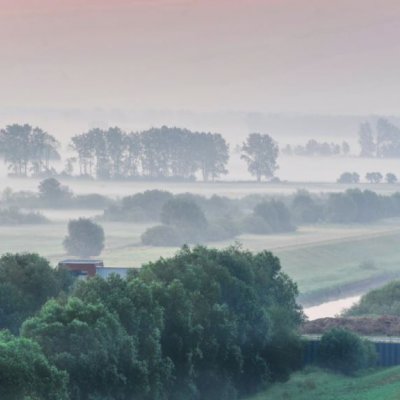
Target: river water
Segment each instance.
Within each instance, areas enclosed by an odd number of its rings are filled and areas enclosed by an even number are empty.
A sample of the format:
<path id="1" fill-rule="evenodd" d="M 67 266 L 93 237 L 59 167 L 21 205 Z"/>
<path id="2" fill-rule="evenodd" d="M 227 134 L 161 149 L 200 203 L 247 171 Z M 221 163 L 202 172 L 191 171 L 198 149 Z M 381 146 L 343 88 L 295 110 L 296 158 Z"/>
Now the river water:
<path id="1" fill-rule="evenodd" d="M 359 301 L 361 296 L 352 296 L 354 297 L 349 297 L 341 299 L 320 304 L 320 305 L 307 308 L 304 309 L 304 311 L 309 320 L 314 320 L 319 318 L 330 317 L 334 317 L 338 315 L 345 310 L 349 308 L 353 305 Z"/>

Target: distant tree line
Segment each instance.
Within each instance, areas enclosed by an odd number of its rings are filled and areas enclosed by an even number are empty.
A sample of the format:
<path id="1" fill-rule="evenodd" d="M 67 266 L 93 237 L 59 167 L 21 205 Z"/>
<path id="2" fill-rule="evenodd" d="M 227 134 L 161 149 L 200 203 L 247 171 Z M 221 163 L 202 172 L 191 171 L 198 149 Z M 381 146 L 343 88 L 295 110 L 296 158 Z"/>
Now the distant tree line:
<path id="1" fill-rule="evenodd" d="M 0 209 L 37 209 L 44 208 L 67 209 L 71 208 L 92 209 L 103 209 L 107 208 L 109 204 L 113 203 L 113 200 L 105 196 L 98 194 L 74 194 L 69 187 L 62 185 L 56 178 L 46 178 L 39 183 L 37 192 L 25 191 L 14 191 L 10 188 L 6 188 L 1 194 L 0 199 Z"/>
<path id="2" fill-rule="evenodd" d="M 293 231 L 296 227 L 292 220 L 292 216 L 286 204 L 280 200 L 258 197 L 256 201 L 249 199 L 236 200 L 214 195 L 210 198 L 198 195 L 187 194 L 174 195 L 168 192 L 153 190 L 126 197 L 108 207 L 104 212 L 104 219 L 114 221 L 157 222 L 162 224 L 148 229 L 142 236 L 142 242 L 147 245 L 160 246 L 177 246 L 187 243 L 195 244 L 232 239 L 242 233 L 270 234 Z"/>
<path id="3" fill-rule="evenodd" d="M 347 223 L 358 222 L 368 222 L 383 218 L 400 216 L 399 192 L 389 195 L 381 195 L 369 190 L 362 191 L 357 189 L 348 190 L 343 193 L 333 193 L 322 195 L 313 195 L 305 191 L 300 191 L 290 196 L 252 195 L 237 199 L 214 195 L 208 198 L 204 196 L 187 193 L 176 195 L 165 191 L 153 190 L 124 197 L 117 200 L 95 194 L 75 195 L 66 187 L 53 178 L 47 178 L 40 183 L 38 193 L 4 191 L 0 199 L 0 214 L 6 222 L 9 217 L 9 223 L 42 223 L 47 221 L 40 213 L 20 211 L 20 209 L 59 208 L 81 208 L 103 210 L 103 220 L 139 223 L 159 223 L 163 225 L 150 230 L 151 235 L 144 235 L 144 242 L 150 245 L 154 242 L 175 245 L 186 243 L 200 243 L 230 239 L 242 233 L 269 234 L 294 231 L 297 225 L 312 223 L 329 222 Z M 354 217 L 353 212 L 371 199 L 375 200 L 370 209 L 363 210 L 363 218 Z M 352 183 L 359 181 L 350 173 L 349 179 L 341 182 Z"/>
<path id="4" fill-rule="evenodd" d="M 0 258 L 0 296 L 2 303 L 0 325 L 14 334 L 3 331 L 0 335 L 1 398 L 9 400 L 32 399 L 67 400 L 171 400 L 192 399 L 233 400 L 250 395 L 275 381 L 284 379 L 302 364 L 302 346 L 297 329 L 304 318 L 301 309 L 296 303 L 297 287 L 281 270 L 279 259 L 269 252 L 254 254 L 234 247 L 223 250 L 216 250 L 199 247 L 192 249 L 185 247 L 174 257 L 145 265 L 125 279 L 113 275 L 106 280 L 98 277 L 72 284 L 64 270 L 51 268 L 46 260 L 34 254 L 10 254 Z"/>
<path id="5" fill-rule="evenodd" d="M 365 176 L 365 180 L 369 183 L 376 183 L 374 184 L 380 183 L 384 180 L 387 184 L 394 184 L 398 182 L 397 176 L 393 173 L 389 172 L 384 176 L 379 172 L 368 172 Z M 355 172 L 345 172 L 340 175 L 336 183 L 347 184 L 356 184 L 360 183 L 360 175 Z"/>
<path id="6" fill-rule="evenodd" d="M 142 241 L 145 245 L 160 246 L 177 246 L 187 243 L 202 243 L 227 240 L 244 233 L 261 234 L 273 234 L 294 231 L 298 225 L 324 223 L 369 223 L 380 219 L 400 216 L 400 193 L 384 196 L 368 190 L 351 189 L 341 193 L 332 193 L 324 195 L 313 195 L 305 191 L 300 191 L 291 196 L 279 197 L 255 195 L 245 197 L 241 199 L 232 199 L 215 195 L 210 198 L 189 194 L 174 195 L 168 192 L 154 190 L 126 197 L 110 205 L 104 212 L 103 219 L 114 221 L 149 222 L 159 223 L 142 234 Z"/>
<path id="7" fill-rule="evenodd" d="M 325 142 L 319 142 L 315 139 L 311 139 L 304 145 L 292 145 L 288 144 L 282 149 L 282 153 L 286 155 L 313 156 L 319 156 L 323 157 L 339 155 L 348 155 L 350 152 L 350 145 L 345 141 L 341 144 Z"/>
<path id="8" fill-rule="evenodd" d="M 127 133 L 116 127 L 107 130 L 93 129 L 88 132 L 74 136 L 71 141 L 71 146 L 77 156 L 80 174 L 104 179 L 129 178 L 141 176 L 148 178 L 170 178 L 193 179 L 199 171 L 204 181 L 213 180 L 222 175 L 227 173 L 226 166 L 229 159 L 229 147 L 224 138 L 219 134 L 192 132 L 186 129 L 164 127 L 155 128 L 139 133 Z"/>
<path id="9" fill-rule="evenodd" d="M 377 120 L 374 130 L 369 122 L 365 122 L 360 125 L 359 132 L 359 142 L 361 149 L 360 156 L 363 157 L 390 158 L 400 158 L 400 128 L 395 125 L 386 119 L 381 118 Z"/>
<path id="10" fill-rule="evenodd" d="M 77 163 L 79 176 L 88 178 L 109 179 L 154 179 L 195 180 L 199 175 L 205 181 L 214 180 L 228 173 L 227 166 L 229 159 L 229 145 L 219 133 L 194 132 L 187 129 L 163 127 L 128 133 L 117 127 L 105 130 L 96 128 L 84 133 L 73 136 L 70 143 L 70 149 L 76 154 L 66 160 L 64 171 L 59 174 L 51 166 L 51 161 L 61 159 L 58 150 L 59 144 L 55 138 L 41 129 L 25 125 L 13 124 L 0 131 L 0 155 L 14 176 L 56 176 L 72 177 Z M 263 178 L 272 179 L 278 167 L 277 162 L 279 150 L 275 141 L 268 134 L 250 133 L 240 148 L 242 158 L 247 164 L 249 173 L 259 181 Z"/>
<path id="11" fill-rule="evenodd" d="M 29 225 L 32 224 L 44 224 L 50 222 L 45 216 L 38 212 L 22 211 L 16 207 L 9 207 L 7 208 L 0 208 L 0 226 L 18 225 L 25 224 Z"/>
<path id="12" fill-rule="evenodd" d="M 29 125 L 21 125 L 15 124 L 8 126 L 0 131 L 0 155 L 8 165 L 8 168 L 14 176 L 27 176 L 31 174 L 35 176 L 40 176 L 52 172 L 51 167 L 51 161 L 61 159 L 58 150 L 59 144 L 55 137 L 38 128 L 34 128 Z"/>

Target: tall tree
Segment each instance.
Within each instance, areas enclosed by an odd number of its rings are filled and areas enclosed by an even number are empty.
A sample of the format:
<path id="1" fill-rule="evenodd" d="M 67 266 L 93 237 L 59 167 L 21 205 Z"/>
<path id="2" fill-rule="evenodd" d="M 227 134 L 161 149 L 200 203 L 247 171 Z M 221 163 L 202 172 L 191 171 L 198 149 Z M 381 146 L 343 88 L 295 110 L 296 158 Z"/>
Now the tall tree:
<path id="1" fill-rule="evenodd" d="M 69 275 L 62 270 L 56 270 L 52 268 L 47 260 L 35 254 L 30 254 L 5 254 L 0 259 L 0 329 L 8 329 L 14 333 L 18 333 L 21 323 L 28 317 L 37 312 L 40 308 L 49 298 L 57 296 L 63 290 L 67 290 L 72 283 Z"/>
<path id="2" fill-rule="evenodd" d="M 278 168 L 277 161 L 279 150 L 275 141 L 267 134 L 251 133 L 247 138 L 242 147 L 242 154 L 241 158 L 247 162 L 249 172 L 257 178 L 257 181 L 261 181 L 262 177 L 268 178 L 272 178 L 275 172 Z"/>
<path id="3" fill-rule="evenodd" d="M 51 206 L 60 207 L 67 201 L 71 199 L 72 195 L 68 187 L 62 186 L 58 180 L 54 178 L 46 178 L 39 183 L 39 195 L 41 199 L 46 203 Z"/>
<path id="4" fill-rule="evenodd" d="M 50 135 L 39 128 L 33 128 L 31 135 L 31 158 L 32 166 L 31 168 L 34 175 L 39 175 L 50 170 L 50 160 L 60 160 L 60 155 L 57 150 L 59 144 L 57 140 L 51 135 Z"/>
<path id="5" fill-rule="evenodd" d="M 365 122 L 360 125 L 359 132 L 359 142 L 361 149 L 360 156 L 363 157 L 374 157 L 376 154 L 376 145 L 374 135 L 370 125 L 368 122 Z"/>
<path id="6" fill-rule="evenodd" d="M 64 302 L 49 301 L 35 317 L 25 322 L 21 330 L 22 336 L 32 339 L 39 343 L 48 359 L 61 370 L 68 372 L 70 380 L 69 389 L 71 400 L 112 399 L 128 400 L 134 398 L 142 398 L 146 389 L 146 372 L 136 359 L 136 353 L 134 338 L 128 336 L 115 315 L 109 313 L 102 304 L 87 304 L 73 297 Z"/>
<path id="7" fill-rule="evenodd" d="M 400 157 L 400 129 L 396 126 L 387 120 L 382 118 L 377 121 L 376 129 L 377 135 L 377 156 L 382 158 L 389 157 Z"/>
<path id="8" fill-rule="evenodd" d="M 0 154 L 8 165 L 8 167 L 16 176 L 27 176 L 30 170 L 35 174 L 39 174 L 50 169 L 50 161 L 54 159 L 59 159 L 59 154 L 57 150 L 58 144 L 55 138 L 39 128 L 34 128 L 28 124 L 22 125 L 15 124 L 8 126 L 4 129 L 0 131 Z"/>
<path id="9" fill-rule="evenodd" d="M 88 219 L 84 218 L 80 218 L 76 220 L 71 220 L 68 224 L 68 233 L 63 242 L 65 250 L 72 255 L 84 257 L 96 256 L 100 254 L 104 247 L 104 231 L 102 227 Z"/>
<path id="10" fill-rule="evenodd" d="M 105 140 L 108 154 L 110 162 L 111 172 L 111 176 L 114 178 L 120 178 L 122 175 L 122 167 L 126 145 L 126 134 L 118 127 L 108 129 L 105 133 Z"/>
<path id="11" fill-rule="evenodd" d="M 94 162 L 94 150 L 92 141 L 90 133 L 83 133 L 85 134 L 75 135 L 71 140 L 71 148 L 77 153 L 80 173 L 80 175 L 88 175 L 92 176 L 93 172 L 92 169 Z"/>
<path id="12" fill-rule="evenodd" d="M 223 137 L 219 134 L 203 133 L 198 134 L 198 143 L 196 155 L 199 161 L 200 169 L 204 181 L 208 181 L 210 178 L 213 180 L 223 174 L 227 174 L 226 166 L 229 160 L 229 147 Z"/>
<path id="13" fill-rule="evenodd" d="M 4 400 L 27 400 L 32 399 L 63 400 L 69 400 L 67 389 L 68 376 L 66 372 L 59 370 L 52 364 L 48 361 L 39 345 L 34 341 L 24 338 L 18 338 L 13 336 L 5 331 L 0 332 L 0 398 Z"/>

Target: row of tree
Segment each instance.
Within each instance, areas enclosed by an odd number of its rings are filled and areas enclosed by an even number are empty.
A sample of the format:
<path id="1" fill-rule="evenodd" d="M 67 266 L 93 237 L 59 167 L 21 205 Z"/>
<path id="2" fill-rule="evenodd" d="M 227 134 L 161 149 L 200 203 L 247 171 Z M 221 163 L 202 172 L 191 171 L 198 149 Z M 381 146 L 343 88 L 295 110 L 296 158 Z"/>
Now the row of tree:
<path id="1" fill-rule="evenodd" d="M 111 128 L 107 130 L 94 129 L 82 134 L 74 136 L 71 141 L 71 146 L 77 156 L 80 174 L 94 176 L 101 178 L 125 178 L 142 176 L 150 178 L 166 178 L 170 177 L 187 179 L 194 178 L 197 172 L 200 172 L 204 180 L 214 179 L 227 172 L 226 167 L 229 157 L 229 147 L 224 138 L 219 134 L 190 132 L 188 129 L 170 128 L 164 126 L 159 129 L 154 128 L 140 133 L 126 133 L 118 128 Z"/>
<path id="2" fill-rule="evenodd" d="M 217 133 L 193 132 L 186 129 L 162 127 L 138 133 L 127 133 L 116 127 L 105 130 L 95 129 L 72 137 L 70 147 L 76 156 L 66 159 L 64 175 L 73 175 L 76 163 L 78 165 L 79 175 L 103 179 L 125 179 L 142 177 L 148 179 L 195 179 L 200 175 L 204 181 L 213 180 L 228 173 L 227 166 L 229 159 L 229 146 L 223 137 Z M 8 165 L 9 171 L 18 176 L 39 176 L 57 174 L 51 167 L 50 161 L 61 158 L 58 151 L 59 144 L 55 138 L 39 128 L 34 128 L 29 125 L 16 125 L 11 125 L 0 131 L 0 155 Z M 241 148 L 241 157 L 248 165 L 248 171 L 260 181 L 264 177 L 268 179 L 272 177 L 277 169 L 278 146 L 269 135 L 255 133 L 249 135 Z"/>
<path id="3" fill-rule="evenodd" d="M 58 152 L 59 144 L 55 137 L 38 128 L 34 128 L 29 125 L 19 125 L 15 124 L 7 126 L 5 129 L 0 130 L 0 155 L 8 165 L 9 170 L 16 176 L 26 176 L 30 173 L 37 176 L 39 176 L 51 170 L 50 161 L 61 159 Z"/>
<path id="4" fill-rule="evenodd" d="M 392 158 L 396 158 L 400 157 L 400 128 L 387 120 L 380 118 L 376 123 L 375 129 L 372 128 L 370 122 L 365 122 L 360 125 L 359 134 L 359 142 L 361 149 L 360 156 L 363 157 Z"/>
<path id="5" fill-rule="evenodd" d="M 365 176 L 366 181 L 370 183 L 381 183 L 384 179 L 387 184 L 394 184 L 398 182 L 397 176 L 393 173 L 388 173 L 384 176 L 379 172 L 368 172 Z M 340 175 L 337 181 L 338 183 L 347 184 L 355 184 L 360 183 L 360 175 L 355 172 L 345 172 Z"/>
<path id="6" fill-rule="evenodd" d="M 155 128 L 139 133 L 126 133 L 117 127 L 106 130 L 94 129 L 88 132 L 73 137 L 71 147 L 76 152 L 80 174 L 104 178 L 130 178 L 139 176 L 156 179 L 174 178 L 187 179 L 195 179 L 199 173 L 204 181 L 213 180 L 228 172 L 226 167 L 229 160 L 229 146 L 221 135 L 216 133 L 192 132 L 186 129 L 162 127 Z M 248 136 L 241 148 L 241 157 L 248 165 L 248 171 L 260 181 L 264 177 L 268 179 L 272 177 L 277 169 L 277 160 L 279 152 L 277 144 L 269 135 L 254 133 Z"/>
<path id="7" fill-rule="evenodd" d="M 350 145 L 344 140 L 342 144 L 323 142 L 319 142 L 311 138 L 305 145 L 297 145 L 295 146 L 288 144 L 282 149 L 282 153 L 287 155 L 314 156 L 321 156 L 323 157 L 339 155 L 348 155 L 350 152 Z"/>

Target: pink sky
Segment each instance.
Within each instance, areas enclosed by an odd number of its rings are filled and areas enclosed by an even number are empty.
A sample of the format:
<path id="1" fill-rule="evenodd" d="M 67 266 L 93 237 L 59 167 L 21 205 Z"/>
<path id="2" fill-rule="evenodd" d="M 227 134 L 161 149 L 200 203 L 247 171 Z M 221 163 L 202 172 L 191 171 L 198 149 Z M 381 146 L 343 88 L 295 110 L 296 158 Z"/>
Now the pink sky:
<path id="1" fill-rule="evenodd" d="M 285 111 L 344 113 L 396 113 L 400 98 L 399 72 L 400 68 L 400 2 L 396 0 L 296 0 L 229 0 L 107 0 L 0 0 L 0 69 L 1 107 L 87 107 L 162 109 Z"/>

